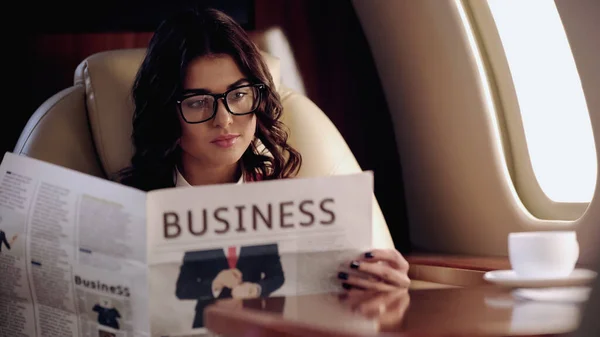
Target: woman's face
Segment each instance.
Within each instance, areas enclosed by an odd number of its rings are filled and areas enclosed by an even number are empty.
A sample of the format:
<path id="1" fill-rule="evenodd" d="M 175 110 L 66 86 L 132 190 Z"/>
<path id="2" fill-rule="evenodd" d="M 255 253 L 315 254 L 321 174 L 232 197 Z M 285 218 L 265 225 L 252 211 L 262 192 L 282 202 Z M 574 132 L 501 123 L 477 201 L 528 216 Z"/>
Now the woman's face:
<path id="1" fill-rule="evenodd" d="M 231 115 L 224 106 L 223 100 L 219 99 L 217 105 L 217 112 L 213 119 L 197 124 L 189 124 L 178 113 L 182 131 L 180 145 L 184 156 L 190 156 L 206 167 L 215 168 L 233 165 L 237 163 L 254 138 L 256 127 L 256 117 L 254 113 L 245 115 Z M 183 85 L 184 90 L 199 89 L 212 94 L 220 94 L 239 86 L 250 83 L 242 73 L 231 56 L 227 55 L 212 55 L 195 58 L 189 65 Z"/>

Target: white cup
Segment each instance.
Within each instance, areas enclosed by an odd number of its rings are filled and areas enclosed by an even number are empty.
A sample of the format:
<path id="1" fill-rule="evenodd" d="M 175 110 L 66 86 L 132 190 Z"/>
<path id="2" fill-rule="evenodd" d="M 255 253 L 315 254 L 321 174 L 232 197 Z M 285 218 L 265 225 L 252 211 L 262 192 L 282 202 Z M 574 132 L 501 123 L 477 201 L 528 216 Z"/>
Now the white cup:
<path id="1" fill-rule="evenodd" d="M 574 269 L 579 256 L 579 246 L 575 231 L 545 231 L 543 232 L 524 232 L 510 233 L 508 240 L 509 259 L 512 268 L 518 276 L 532 278 L 550 278 L 565 277 L 569 275 Z"/>

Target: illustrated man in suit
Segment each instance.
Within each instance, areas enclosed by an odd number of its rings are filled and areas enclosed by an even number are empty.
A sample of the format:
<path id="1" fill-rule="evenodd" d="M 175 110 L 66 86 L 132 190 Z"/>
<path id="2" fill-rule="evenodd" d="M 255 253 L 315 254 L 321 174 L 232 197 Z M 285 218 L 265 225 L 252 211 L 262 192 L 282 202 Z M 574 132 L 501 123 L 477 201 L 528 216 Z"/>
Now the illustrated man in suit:
<path id="1" fill-rule="evenodd" d="M 197 299 L 196 312 L 192 328 L 203 328 L 203 312 L 205 307 L 213 303 L 216 299 L 231 298 L 241 299 L 248 298 L 267 297 L 282 286 L 284 282 L 284 276 L 277 245 L 272 243 L 267 245 L 247 246 L 234 246 L 221 249 L 187 252 L 184 256 L 176 286 L 176 296 L 180 299 Z"/>
<path id="2" fill-rule="evenodd" d="M 121 316 L 118 310 L 114 307 L 109 299 L 102 299 L 101 304 L 95 304 L 92 310 L 98 313 L 97 322 L 101 325 L 107 326 L 117 330 L 121 327 L 118 320 Z"/>
<path id="3" fill-rule="evenodd" d="M 5 232 L 0 229 L 0 252 L 2 252 L 2 247 L 4 244 L 9 251 L 11 249 L 11 245 L 15 242 L 18 237 L 19 236 L 15 234 L 10 241 L 10 242 L 7 240 Z M 0 223 L 2 223 L 2 217 L 0 217 Z"/>

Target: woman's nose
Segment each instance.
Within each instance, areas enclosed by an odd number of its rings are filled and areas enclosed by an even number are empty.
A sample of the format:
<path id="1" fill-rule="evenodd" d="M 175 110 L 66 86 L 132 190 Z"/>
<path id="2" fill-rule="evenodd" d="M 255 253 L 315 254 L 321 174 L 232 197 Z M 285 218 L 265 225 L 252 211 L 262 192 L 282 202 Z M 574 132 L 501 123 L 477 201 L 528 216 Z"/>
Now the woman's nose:
<path id="1" fill-rule="evenodd" d="M 214 120 L 214 125 L 217 127 L 225 127 L 232 123 L 233 119 L 232 116 L 227 110 L 224 103 L 223 99 L 218 99 L 217 102 L 217 109 L 216 114 Z"/>

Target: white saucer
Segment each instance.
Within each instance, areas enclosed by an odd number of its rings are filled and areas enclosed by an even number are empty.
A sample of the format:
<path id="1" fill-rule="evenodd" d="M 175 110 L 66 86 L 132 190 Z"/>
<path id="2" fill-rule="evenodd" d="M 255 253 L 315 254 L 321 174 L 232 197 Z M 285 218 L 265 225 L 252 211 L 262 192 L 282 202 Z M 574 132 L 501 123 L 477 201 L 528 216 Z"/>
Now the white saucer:
<path id="1" fill-rule="evenodd" d="M 484 275 L 484 279 L 489 282 L 502 286 L 511 287 L 524 287 L 528 288 L 545 287 L 579 286 L 588 284 L 596 278 L 597 273 L 591 270 L 585 269 L 575 269 L 569 276 L 557 278 L 540 278 L 520 277 L 512 270 L 498 270 L 486 272 Z"/>
<path id="2" fill-rule="evenodd" d="M 568 302 L 570 303 L 583 302 L 587 301 L 591 292 L 591 287 L 587 286 L 575 286 L 573 287 L 560 287 L 538 288 L 520 288 L 512 291 L 513 296 L 519 299 L 549 302 Z"/>

